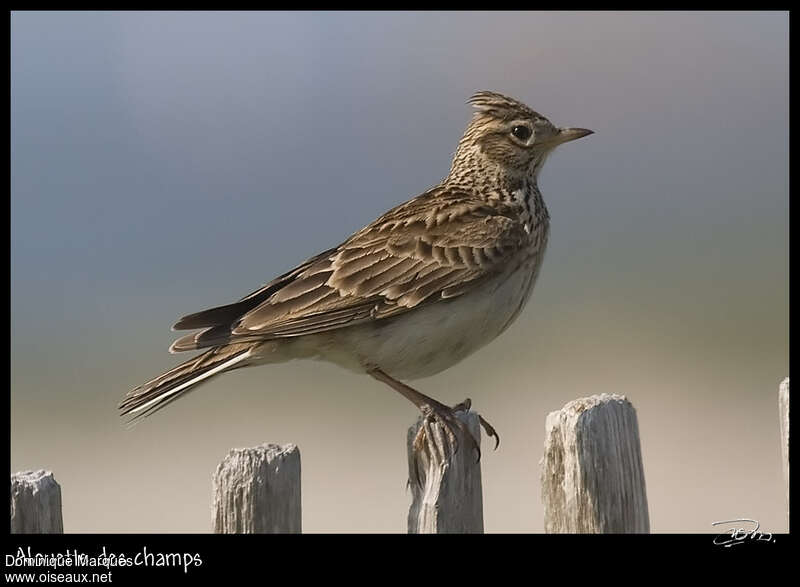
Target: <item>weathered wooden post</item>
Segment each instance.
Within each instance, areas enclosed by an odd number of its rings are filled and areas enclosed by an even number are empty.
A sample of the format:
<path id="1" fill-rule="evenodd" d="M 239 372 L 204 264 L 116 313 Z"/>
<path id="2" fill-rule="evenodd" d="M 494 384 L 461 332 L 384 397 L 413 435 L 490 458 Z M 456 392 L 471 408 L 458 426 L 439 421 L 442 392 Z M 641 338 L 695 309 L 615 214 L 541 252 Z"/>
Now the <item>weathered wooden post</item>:
<path id="1" fill-rule="evenodd" d="M 477 453 L 473 448 L 473 443 L 459 430 L 455 431 L 458 444 L 458 451 L 453 455 L 442 425 L 438 421 L 428 422 L 421 416 L 416 423 L 409 428 L 407 445 L 410 486 L 412 494 L 412 501 L 408 516 L 408 533 L 484 533 L 483 517 L 481 471 Z M 463 423 L 480 446 L 480 426 L 478 414 L 470 411 L 457 411 L 456 415 Z M 424 428 L 425 434 L 422 450 L 417 451 L 414 446 L 415 439 L 420 428 Z"/>
<path id="2" fill-rule="evenodd" d="M 11 483 L 10 506 L 11 510 L 10 525 L 10 533 L 26 533 L 59 534 L 63 532 L 61 493 L 60 485 L 55 481 L 52 472 L 42 470 L 21 472 L 11 475 Z"/>
<path id="3" fill-rule="evenodd" d="M 649 533 L 649 518 L 636 411 L 624 396 L 604 394 L 575 400 L 567 404 L 560 410 L 549 414 L 547 418 L 544 456 L 542 460 L 542 497 L 545 513 L 545 532 L 550 533 Z"/>
<path id="4" fill-rule="evenodd" d="M 300 452 L 296 445 L 264 444 L 253 448 L 232 449 L 218 467 L 213 477 L 214 496 L 213 533 L 301 533 L 301 479 Z"/>
<path id="5" fill-rule="evenodd" d="M 790 481 L 789 474 L 789 460 L 790 456 L 789 451 L 790 418 L 789 409 L 789 376 L 781 382 L 779 389 L 779 409 L 781 437 L 781 446 L 783 462 L 783 469 L 786 485 L 787 509 L 789 506 L 789 485 Z"/>

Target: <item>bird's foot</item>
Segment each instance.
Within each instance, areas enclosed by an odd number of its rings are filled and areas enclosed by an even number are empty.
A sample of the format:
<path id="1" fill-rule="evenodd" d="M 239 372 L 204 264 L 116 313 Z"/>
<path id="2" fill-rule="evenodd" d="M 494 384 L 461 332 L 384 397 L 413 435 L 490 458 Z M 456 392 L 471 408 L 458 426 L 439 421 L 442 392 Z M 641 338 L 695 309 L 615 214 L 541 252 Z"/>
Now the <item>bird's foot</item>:
<path id="1" fill-rule="evenodd" d="M 481 425 L 488 436 L 494 438 L 495 442 L 494 450 L 498 449 L 500 442 L 500 438 L 494 427 L 489 423 L 478 413 L 479 420 Z M 453 412 L 460 411 L 468 412 L 471 407 L 471 399 L 469 397 L 460 403 L 452 407 Z"/>
<path id="2" fill-rule="evenodd" d="M 480 460 L 480 450 L 478 442 L 473 436 L 466 425 L 457 415 L 458 411 L 466 412 L 469 408 L 469 400 L 452 408 L 433 400 L 422 404 L 420 408 L 423 418 L 413 444 L 415 451 L 420 452 L 424 450 L 435 451 L 431 456 L 438 462 L 443 462 L 459 451 L 459 437 L 466 440 L 470 446 L 477 452 L 477 459 Z M 439 423 L 439 428 L 431 425 L 435 423 Z"/>
<path id="3" fill-rule="evenodd" d="M 423 416 L 423 424 L 420 428 L 415 438 L 414 447 L 417 451 L 422 450 L 426 439 L 430 434 L 430 424 L 435 421 L 439 422 L 444 430 L 448 441 L 448 445 L 442 445 L 442 458 L 446 458 L 447 454 L 456 454 L 459 446 L 456 430 L 460 431 L 477 453 L 477 462 L 480 462 L 481 454 L 479 444 L 472 435 L 465 424 L 455 413 L 460 412 L 468 412 L 471 407 L 471 399 L 468 398 L 451 408 L 434 401 L 423 404 L 420 408 Z M 499 435 L 493 426 L 478 414 L 479 421 L 487 435 L 495 440 L 494 450 L 498 449 L 500 442 Z"/>
<path id="4" fill-rule="evenodd" d="M 457 412 L 470 412 L 471 400 L 467 399 L 451 408 L 395 379 L 376 367 L 367 370 L 368 375 L 387 384 L 415 404 L 423 415 L 412 443 L 412 463 L 411 469 L 416 475 L 415 484 L 421 486 L 419 473 L 424 461 L 438 465 L 447 462 L 459 449 L 459 439 L 465 440 L 475 451 L 477 456 L 476 462 L 480 461 L 481 455 L 479 440 L 475 438 Z M 495 450 L 499 445 L 499 436 L 494 428 L 482 417 L 478 415 L 480 423 L 488 435 L 495 439 Z"/>

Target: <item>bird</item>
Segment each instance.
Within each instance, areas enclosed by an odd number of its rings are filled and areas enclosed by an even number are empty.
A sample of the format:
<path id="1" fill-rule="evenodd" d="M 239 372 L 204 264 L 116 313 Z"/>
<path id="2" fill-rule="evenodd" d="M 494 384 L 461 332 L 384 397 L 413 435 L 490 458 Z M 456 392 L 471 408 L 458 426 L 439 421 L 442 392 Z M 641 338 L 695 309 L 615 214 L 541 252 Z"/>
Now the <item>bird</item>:
<path id="1" fill-rule="evenodd" d="M 419 409 L 425 422 L 440 422 L 455 452 L 459 448 L 456 433 L 467 429 L 454 412 L 471 407 L 469 399 L 451 408 L 405 383 L 439 373 L 457 364 L 499 336 L 514 322 L 529 300 L 547 248 L 551 219 L 538 185 L 538 176 L 548 155 L 558 146 L 593 133 L 589 129 L 554 126 L 548 119 L 516 99 L 491 91 L 478 91 L 467 100 L 474 112 L 455 150 L 449 173 L 439 184 L 393 208 L 339 244 L 312 257 L 234 302 L 186 315 L 175 323 L 172 330 L 195 330 L 172 342 L 171 353 L 198 351 L 203 352 L 128 392 L 118 409 L 132 424 L 158 411 L 214 377 L 239 368 L 277 363 L 299 358 L 324 360 L 376 379 L 403 395 Z M 480 422 L 498 446 L 497 431 L 481 415 Z M 421 427 L 413 445 L 420 451 L 425 427 Z M 467 431 L 467 436 L 480 456 L 478 444 Z"/>

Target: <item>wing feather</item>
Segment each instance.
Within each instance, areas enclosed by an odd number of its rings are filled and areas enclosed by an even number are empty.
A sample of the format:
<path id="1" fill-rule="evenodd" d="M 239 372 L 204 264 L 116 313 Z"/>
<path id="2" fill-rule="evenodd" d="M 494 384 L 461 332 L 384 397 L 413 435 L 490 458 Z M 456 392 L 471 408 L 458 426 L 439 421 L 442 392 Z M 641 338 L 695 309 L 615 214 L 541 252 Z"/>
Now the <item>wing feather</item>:
<path id="1" fill-rule="evenodd" d="M 235 303 L 185 317 L 175 327 L 208 327 L 202 332 L 179 339 L 173 346 L 175 351 L 247 340 L 263 340 L 324 332 L 371 320 L 378 320 L 404 312 L 421 304 L 462 295 L 521 255 L 532 240 L 513 211 L 499 203 L 490 204 L 462 193 L 442 192 L 440 187 L 392 210 L 335 248 L 320 254 Z"/>

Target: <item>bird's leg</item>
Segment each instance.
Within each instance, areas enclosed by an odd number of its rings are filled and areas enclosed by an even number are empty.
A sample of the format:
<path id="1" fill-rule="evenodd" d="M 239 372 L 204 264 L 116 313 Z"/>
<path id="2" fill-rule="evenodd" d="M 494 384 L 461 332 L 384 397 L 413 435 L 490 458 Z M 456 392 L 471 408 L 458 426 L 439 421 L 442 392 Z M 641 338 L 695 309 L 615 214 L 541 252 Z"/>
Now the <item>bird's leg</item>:
<path id="1" fill-rule="evenodd" d="M 458 441 L 454 430 L 459 429 L 477 452 L 479 461 L 481 453 L 478 443 L 465 425 L 454 413 L 458 410 L 468 410 L 471 404 L 471 400 L 466 400 L 454 408 L 449 407 L 394 379 L 379 369 L 375 368 L 367 371 L 372 377 L 387 384 L 414 404 L 422 413 L 424 420 L 414 441 L 415 450 L 420 451 L 425 445 L 427 423 L 436 420 L 441 423 L 453 448 L 454 454 L 458 449 Z"/>

